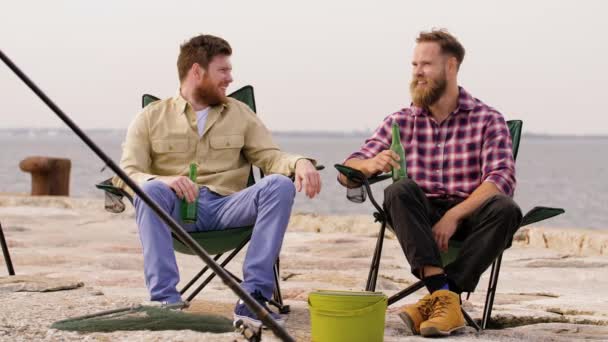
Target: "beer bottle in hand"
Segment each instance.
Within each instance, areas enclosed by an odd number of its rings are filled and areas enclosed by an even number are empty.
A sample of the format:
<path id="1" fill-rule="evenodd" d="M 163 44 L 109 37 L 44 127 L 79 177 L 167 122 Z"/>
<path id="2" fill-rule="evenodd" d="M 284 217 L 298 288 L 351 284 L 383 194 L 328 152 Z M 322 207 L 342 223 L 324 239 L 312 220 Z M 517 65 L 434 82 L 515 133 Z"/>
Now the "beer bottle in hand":
<path id="1" fill-rule="evenodd" d="M 400 157 L 398 164 L 400 165 L 400 169 L 392 168 L 392 178 L 394 182 L 407 177 L 406 163 L 405 152 L 400 139 L 400 131 L 399 126 L 395 120 L 393 120 L 392 125 L 392 142 L 390 148 L 393 151 Z"/>
<path id="2" fill-rule="evenodd" d="M 185 197 L 182 199 L 181 206 L 181 218 L 184 223 L 195 223 L 197 214 L 198 194 L 193 203 L 192 201 L 190 204 Z M 197 172 L 197 163 L 190 163 L 189 176 L 190 180 L 196 184 Z"/>

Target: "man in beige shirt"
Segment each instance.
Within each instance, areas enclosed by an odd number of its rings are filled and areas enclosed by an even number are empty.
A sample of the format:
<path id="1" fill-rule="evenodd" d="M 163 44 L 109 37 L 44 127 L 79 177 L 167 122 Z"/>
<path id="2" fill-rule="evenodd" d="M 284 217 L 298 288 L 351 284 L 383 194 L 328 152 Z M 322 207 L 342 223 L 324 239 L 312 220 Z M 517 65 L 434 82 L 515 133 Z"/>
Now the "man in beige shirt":
<path id="1" fill-rule="evenodd" d="M 230 57 L 232 53 L 230 45 L 223 39 L 209 35 L 199 35 L 182 44 L 177 63 L 180 85 L 179 92 L 173 97 L 150 104 L 135 118 L 128 130 L 121 160 L 121 168 L 132 178 L 166 211 L 180 221 L 180 205 L 182 198 L 191 203 L 198 199 L 196 222 L 192 224 L 182 223 L 187 231 L 217 230 L 254 224 L 254 229 L 243 266 L 243 288 L 265 306 L 274 289 L 273 266 L 278 256 L 289 219 L 296 190 L 305 192 L 310 199 L 321 191 L 320 177 L 311 159 L 282 152 L 272 140 L 270 132 L 247 105 L 234 99 L 226 97 L 226 89 L 232 81 Z M 182 299 L 176 288 L 179 279 L 170 230 L 144 202 L 135 196 L 136 219 L 144 254 L 144 273 L 151 300 L 171 304 L 180 303 Z M 254 326 L 261 326 L 261 320 L 239 300 L 234 311 L 235 321 L 240 319 Z M 251 187 L 246 187 L 252 163 L 268 175 Z M 190 162 L 198 163 L 196 184 L 187 177 Z M 279 314 L 271 313 L 278 322 L 283 322 Z M 295 186 L 287 176 L 295 175 Z M 115 180 L 115 185 L 125 187 L 120 180 Z"/>

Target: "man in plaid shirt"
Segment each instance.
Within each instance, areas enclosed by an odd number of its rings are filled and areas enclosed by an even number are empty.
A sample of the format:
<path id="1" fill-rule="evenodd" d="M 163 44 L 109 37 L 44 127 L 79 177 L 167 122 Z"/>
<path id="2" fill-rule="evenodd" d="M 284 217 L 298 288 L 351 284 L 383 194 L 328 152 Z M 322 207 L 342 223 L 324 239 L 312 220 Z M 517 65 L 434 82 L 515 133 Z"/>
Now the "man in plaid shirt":
<path id="1" fill-rule="evenodd" d="M 521 220 L 521 211 L 512 198 L 515 186 L 515 167 L 509 130 L 503 117 L 498 111 L 475 98 L 457 84 L 457 74 L 466 52 L 457 39 L 443 29 L 419 34 L 412 61 L 412 78 L 410 89 L 413 105 L 387 116 L 374 133 L 359 150 L 348 157 L 344 165 L 361 170 L 367 177 L 399 167 L 399 156 L 391 150 L 391 124 L 396 121 L 400 128 L 400 137 L 405 150 L 408 177 L 386 187 L 384 203 L 391 224 L 414 274 L 423 280 L 430 293 L 414 304 L 401 308 L 399 315 L 415 334 L 427 336 L 448 335 L 466 324 L 460 309 L 460 293 L 474 291 L 481 275 L 504 249 L 508 248 Z M 447 251 L 450 238 L 465 241 L 457 260 L 444 268 L 441 261 L 440 251 Z M 345 185 L 348 181 L 341 175 L 340 181 Z"/>

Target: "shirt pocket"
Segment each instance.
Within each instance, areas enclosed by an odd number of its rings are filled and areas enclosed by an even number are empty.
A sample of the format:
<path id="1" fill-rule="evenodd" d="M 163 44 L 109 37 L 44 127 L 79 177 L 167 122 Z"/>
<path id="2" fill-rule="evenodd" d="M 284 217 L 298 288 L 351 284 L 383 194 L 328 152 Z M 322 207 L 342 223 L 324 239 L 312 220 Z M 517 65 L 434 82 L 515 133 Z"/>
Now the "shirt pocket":
<path id="1" fill-rule="evenodd" d="M 210 137 L 210 147 L 209 159 L 216 160 L 222 160 L 228 162 L 236 162 L 240 158 L 240 154 L 242 149 L 244 145 L 244 135 L 216 135 Z"/>
<path id="2" fill-rule="evenodd" d="M 152 152 L 154 160 L 153 164 L 165 170 L 166 168 L 174 171 L 175 168 L 183 168 L 188 159 L 189 151 L 189 144 L 187 139 L 158 139 L 156 140 L 152 140 L 151 144 Z"/>
<path id="3" fill-rule="evenodd" d="M 178 153 L 184 153 L 188 151 L 188 139 L 173 139 L 169 140 L 152 140 L 152 149 L 155 154 Z"/>

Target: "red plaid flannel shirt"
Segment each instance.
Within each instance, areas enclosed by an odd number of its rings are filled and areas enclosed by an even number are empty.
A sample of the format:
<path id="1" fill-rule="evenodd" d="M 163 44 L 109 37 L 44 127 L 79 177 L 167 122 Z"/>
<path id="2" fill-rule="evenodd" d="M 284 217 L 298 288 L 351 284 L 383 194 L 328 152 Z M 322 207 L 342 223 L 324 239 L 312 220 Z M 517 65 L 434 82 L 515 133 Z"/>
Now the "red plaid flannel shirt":
<path id="1" fill-rule="evenodd" d="M 493 183 L 506 195 L 513 196 L 516 182 L 515 175 L 515 166 L 512 150 L 512 143 L 509 130 L 503 117 L 498 111 L 474 98 L 462 88 L 459 88 L 459 100 L 457 108 L 439 125 L 427 110 L 414 106 L 403 109 L 386 117 L 370 138 L 366 140 L 359 151 L 352 154 L 347 158 L 370 159 L 382 151 L 390 148 L 392 138 L 391 126 L 394 119 L 399 124 L 401 140 L 405 150 L 408 176 L 418 184 L 429 198 L 440 197 L 457 197 L 466 198 L 483 182 L 488 181 Z"/>

